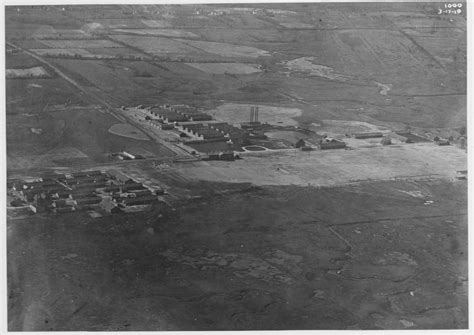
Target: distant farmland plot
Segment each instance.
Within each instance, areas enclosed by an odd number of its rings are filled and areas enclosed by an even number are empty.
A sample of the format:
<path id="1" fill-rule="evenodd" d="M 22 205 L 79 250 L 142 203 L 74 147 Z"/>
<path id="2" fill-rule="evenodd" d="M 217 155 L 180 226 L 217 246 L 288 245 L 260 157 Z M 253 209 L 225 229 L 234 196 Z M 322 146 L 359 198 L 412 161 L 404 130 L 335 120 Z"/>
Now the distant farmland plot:
<path id="1" fill-rule="evenodd" d="M 128 34 L 132 35 L 149 36 L 158 36 L 171 37 L 192 38 L 198 38 L 199 36 L 193 33 L 184 30 L 168 29 L 116 29 L 113 31 L 120 33 Z"/>
<path id="2" fill-rule="evenodd" d="M 230 15 L 224 17 L 225 22 L 230 26 L 253 28 L 271 28 L 276 26 L 274 24 L 258 18 L 254 16 L 244 15 Z"/>
<path id="3" fill-rule="evenodd" d="M 51 27 L 48 29 L 41 29 L 35 32 L 32 37 L 39 39 L 58 38 L 67 39 L 71 38 L 72 39 L 78 39 L 90 37 L 91 35 L 81 30 L 77 29 L 55 29 Z"/>
<path id="4" fill-rule="evenodd" d="M 74 73 L 73 78 L 81 80 L 86 80 L 88 85 L 93 85 L 104 90 L 106 92 L 130 92 L 139 91 L 140 87 L 130 80 L 133 73 L 117 66 L 116 63 L 111 64 L 110 62 L 93 60 L 82 60 L 78 61 L 74 59 L 54 59 L 54 63 L 67 70 L 70 73 Z M 125 86 L 124 83 L 128 83 Z"/>
<path id="5" fill-rule="evenodd" d="M 267 35 L 268 30 L 261 29 L 257 30 L 239 29 L 240 28 L 230 29 L 222 29 L 204 28 L 192 30 L 201 36 L 202 36 L 202 39 L 207 40 L 219 42 L 234 42 L 238 43 L 242 41 L 248 41 L 252 42 L 259 41 L 262 35 Z M 254 38 L 251 34 L 255 34 Z"/>
<path id="6" fill-rule="evenodd" d="M 73 56 L 75 55 L 88 56 L 92 54 L 88 51 L 84 49 L 76 49 L 72 48 L 60 49 L 53 48 L 55 49 L 31 49 L 29 50 L 41 56 L 53 56 L 64 55 Z"/>
<path id="7" fill-rule="evenodd" d="M 32 67 L 41 65 L 41 63 L 36 59 L 24 53 L 15 54 L 11 54 L 7 53 L 5 57 L 5 67 L 8 68 L 12 69 L 19 68 L 30 68 Z"/>
<path id="8" fill-rule="evenodd" d="M 45 48 L 49 47 L 45 44 L 41 43 L 41 41 L 37 40 L 33 40 L 27 39 L 29 40 L 20 40 L 16 41 L 18 46 L 19 46 L 25 49 L 39 49 Z"/>
<path id="9" fill-rule="evenodd" d="M 438 34 L 423 34 L 410 29 L 409 35 L 420 45 L 438 60 L 443 63 L 451 63 L 455 61 L 460 61 L 461 59 L 460 55 L 466 52 L 466 35 L 464 35 L 457 33 L 453 37 L 449 32 L 445 32 Z M 448 31 L 451 29 L 443 29 Z M 458 60 L 454 58 L 458 56 Z"/>
<path id="10" fill-rule="evenodd" d="M 432 27 L 436 30 L 436 27 L 441 27 L 450 26 L 449 21 L 445 21 L 439 16 L 435 18 L 439 18 L 438 22 L 434 21 L 432 16 L 425 15 L 421 15 L 417 17 L 410 16 L 405 14 L 403 15 L 397 15 L 390 18 L 393 23 L 399 27 Z M 387 16 L 388 12 L 385 12 L 383 14 Z"/>
<path id="11" fill-rule="evenodd" d="M 287 28 L 292 29 L 309 28 L 313 28 L 314 26 L 315 25 L 299 22 L 280 22 L 279 24 Z"/>
<path id="12" fill-rule="evenodd" d="M 91 54 L 101 56 L 99 55 L 108 56 L 122 56 L 126 57 L 135 56 L 146 58 L 147 56 L 144 54 L 132 49 L 124 47 L 117 48 L 113 47 L 115 48 L 91 48 L 86 50 Z"/>
<path id="13" fill-rule="evenodd" d="M 24 69 L 6 69 L 6 78 L 27 78 L 50 77 L 50 76 L 43 67 L 39 66 L 36 67 L 35 67 Z"/>
<path id="14" fill-rule="evenodd" d="M 64 48 L 82 49 L 93 48 L 117 48 L 122 46 L 118 44 L 108 40 L 42 40 L 42 43 L 50 47 L 59 49 Z"/>
<path id="15" fill-rule="evenodd" d="M 184 55 L 189 54 L 197 54 L 201 51 L 193 47 L 176 40 L 167 38 L 146 36 L 140 37 L 128 35 L 113 35 L 112 38 L 119 41 L 140 49 L 148 53 L 157 55 L 162 54 L 180 54 Z"/>
<path id="16" fill-rule="evenodd" d="M 185 43 L 189 45 L 200 49 L 206 52 L 215 54 L 226 57 L 248 57 L 255 58 L 261 56 L 269 56 L 269 52 L 253 47 L 224 43 L 204 41 L 184 40 L 175 40 Z"/>
<path id="17" fill-rule="evenodd" d="M 236 74 L 250 74 L 258 72 L 262 72 L 261 71 L 256 64 L 231 63 L 230 63 L 185 63 L 190 66 L 198 69 L 207 73 L 216 74 L 223 74 L 227 73 Z"/>
<path id="18" fill-rule="evenodd" d="M 147 24 L 146 26 L 142 21 L 134 19 L 130 19 L 118 18 L 114 19 L 111 18 L 107 19 L 101 19 L 97 21 L 99 23 L 106 27 L 113 28 L 147 28 Z"/>
<path id="19" fill-rule="evenodd" d="M 170 27 L 171 25 L 171 23 L 167 21 L 163 20 L 141 20 L 142 23 L 146 26 L 152 28 L 163 28 Z"/>

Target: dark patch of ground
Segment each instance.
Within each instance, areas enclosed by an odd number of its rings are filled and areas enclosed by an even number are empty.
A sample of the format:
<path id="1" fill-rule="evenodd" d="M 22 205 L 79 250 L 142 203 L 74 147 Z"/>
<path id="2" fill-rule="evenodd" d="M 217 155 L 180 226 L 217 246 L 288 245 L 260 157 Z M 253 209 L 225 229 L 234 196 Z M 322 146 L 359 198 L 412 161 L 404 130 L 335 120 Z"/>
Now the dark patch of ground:
<path id="1" fill-rule="evenodd" d="M 8 221 L 8 262 L 9 330 L 178 330 L 283 329 L 378 329 L 467 328 L 467 232 L 465 183 L 443 181 L 423 182 L 377 182 L 334 188 L 289 187 L 235 188 L 226 193 L 201 192 L 201 198 L 173 203 L 175 211 L 160 206 L 142 214 L 113 216 L 94 220 L 80 213 Z M 205 187 L 201 184 L 193 184 L 196 194 Z M 426 198 L 434 202 L 425 206 Z"/>

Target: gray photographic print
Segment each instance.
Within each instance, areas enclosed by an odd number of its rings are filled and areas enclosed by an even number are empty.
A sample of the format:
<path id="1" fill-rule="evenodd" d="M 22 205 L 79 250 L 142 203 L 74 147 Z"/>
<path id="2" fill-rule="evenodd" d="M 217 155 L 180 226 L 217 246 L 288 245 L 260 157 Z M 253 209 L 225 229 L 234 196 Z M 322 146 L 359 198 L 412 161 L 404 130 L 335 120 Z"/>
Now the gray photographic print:
<path id="1" fill-rule="evenodd" d="M 386 330 L 468 329 L 467 78 L 467 2 L 239 2 L 213 3 L 142 3 L 74 4 L 8 3 L 3 6 L 5 42 L 6 203 L 7 331 L 89 331 Z"/>

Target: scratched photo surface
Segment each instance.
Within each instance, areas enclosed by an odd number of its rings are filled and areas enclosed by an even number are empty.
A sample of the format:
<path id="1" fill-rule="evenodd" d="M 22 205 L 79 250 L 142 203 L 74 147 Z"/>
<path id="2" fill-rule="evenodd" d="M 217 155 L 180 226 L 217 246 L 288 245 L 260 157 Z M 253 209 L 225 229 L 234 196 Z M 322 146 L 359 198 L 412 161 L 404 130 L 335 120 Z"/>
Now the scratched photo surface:
<path id="1" fill-rule="evenodd" d="M 5 53 L 7 188 L 7 290 L 9 331 L 337 330 L 468 329 L 467 146 L 467 37 L 466 2 L 254 3 L 233 4 L 10 5 L 5 7 Z"/>

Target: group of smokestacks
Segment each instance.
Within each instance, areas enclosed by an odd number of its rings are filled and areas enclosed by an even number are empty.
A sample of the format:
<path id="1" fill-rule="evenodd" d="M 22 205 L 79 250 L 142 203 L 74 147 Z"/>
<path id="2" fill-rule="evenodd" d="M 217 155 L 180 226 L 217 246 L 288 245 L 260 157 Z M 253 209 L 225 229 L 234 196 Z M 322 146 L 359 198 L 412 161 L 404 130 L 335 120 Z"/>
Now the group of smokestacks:
<path id="1" fill-rule="evenodd" d="M 258 115 L 259 107 L 251 107 L 250 112 L 250 123 L 258 123 Z"/>

